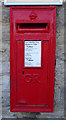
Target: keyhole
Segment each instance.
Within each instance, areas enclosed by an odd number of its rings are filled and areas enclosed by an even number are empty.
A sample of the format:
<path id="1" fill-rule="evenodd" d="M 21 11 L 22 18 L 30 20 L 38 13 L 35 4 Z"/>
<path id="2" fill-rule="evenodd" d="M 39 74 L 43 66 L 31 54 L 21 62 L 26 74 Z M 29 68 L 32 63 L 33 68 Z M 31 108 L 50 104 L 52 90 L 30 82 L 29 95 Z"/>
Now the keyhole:
<path id="1" fill-rule="evenodd" d="M 23 70 L 23 74 L 24 76 L 24 72 Z"/>

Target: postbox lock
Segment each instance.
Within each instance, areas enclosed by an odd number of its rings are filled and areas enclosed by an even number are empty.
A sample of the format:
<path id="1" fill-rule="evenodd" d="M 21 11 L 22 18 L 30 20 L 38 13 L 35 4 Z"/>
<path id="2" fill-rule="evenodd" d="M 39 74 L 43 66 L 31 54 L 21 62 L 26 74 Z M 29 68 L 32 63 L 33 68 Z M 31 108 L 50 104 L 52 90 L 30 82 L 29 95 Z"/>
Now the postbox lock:
<path id="1" fill-rule="evenodd" d="M 37 18 L 37 17 L 36 13 L 34 13 L 32 12 L 29 17 L 30 17 L 31 20 L 33 20 Z"/>

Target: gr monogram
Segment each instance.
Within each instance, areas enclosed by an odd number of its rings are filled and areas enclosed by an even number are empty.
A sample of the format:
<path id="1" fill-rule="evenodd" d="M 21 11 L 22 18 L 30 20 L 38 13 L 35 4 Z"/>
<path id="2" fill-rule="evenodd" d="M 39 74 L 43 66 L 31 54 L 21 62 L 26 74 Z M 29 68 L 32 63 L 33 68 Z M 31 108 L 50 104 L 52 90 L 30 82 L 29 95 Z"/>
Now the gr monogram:
<path id="1" fill-rule="evenodd" d="M 35 83 L 41 84 L 40 83 L 40 76 L 37 74 L 26 74 L 25 77 L 25 82 L 28 83 L 32 83 L 30 82 Z"/>

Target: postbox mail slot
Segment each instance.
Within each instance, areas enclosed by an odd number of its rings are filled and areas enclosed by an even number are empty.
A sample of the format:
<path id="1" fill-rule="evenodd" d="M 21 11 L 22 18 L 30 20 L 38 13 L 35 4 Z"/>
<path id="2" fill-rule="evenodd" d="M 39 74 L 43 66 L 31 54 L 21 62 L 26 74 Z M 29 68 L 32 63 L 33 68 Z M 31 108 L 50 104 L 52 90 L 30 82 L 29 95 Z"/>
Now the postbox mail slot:
<path id="1" fill-rule="evenodd" d="M 17 23 L 16 26 L 17 32 L 49 32 L 49 23 Z"/>

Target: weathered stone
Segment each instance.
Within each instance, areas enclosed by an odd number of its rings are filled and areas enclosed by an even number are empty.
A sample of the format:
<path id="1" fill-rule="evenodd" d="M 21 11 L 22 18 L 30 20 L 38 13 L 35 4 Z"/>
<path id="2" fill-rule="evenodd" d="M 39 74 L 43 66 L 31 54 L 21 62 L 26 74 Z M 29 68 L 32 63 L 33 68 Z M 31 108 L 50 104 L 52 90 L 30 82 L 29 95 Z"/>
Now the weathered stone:
<path id="1" fill-rule="evenodd" d="M 2 71 L 3 75 L 5 73 L 10 73 L 10 63 L 8 62 L 3 62 L 2 65 Z"/>
<path id="2" fill-rule="evenodd" d="M 2 91 L 10 91 L 10 76 L 6 74 L 7 75 L 3 75 L 2 78 L 2 82 L 3 86 L 2 87 Z"/>
<path id="3" fill-rule="evenodd" d="M 5 107 L 3 107 L 2 114 L 2 118 L 18 118 L 12 114 L 15 114 L 11 112 L 10 111 L 9 109 L 11 108 Z"/>
<path id="4" fill-rule="evenodd" d="M 8 41 L 6 42 L 5 40 L 2 45 L 2 62 L 9 62 L 10 60 L 10 42 Z"/>
<path id="5" fill-rule="evenodd" d="M 3 19 L 2 22 L 2 35 L 3 33 L 7 34 L 8 33 L 9 35 L 10 31 L 10 24 L 8 23 L 3 23 Z"/>
<path id="6" fill-rule="evenodd" d="M 5 7 L 3 4 L 5 3 L 2 3 L 2 19 L 5 23 L 9 23 L 10 19 L 9 7 Z"/>
<path id="7" fill-rule="evenodd" d="M 2 92 L 2 85 L 0 85 L 0 92 Z"/>
<path id="8" fill-rule="evenodd" d="M 9 23 L 5 23 L 2 19 L 2 41 L 9 41 L 10 39 L 10 34 L 9 36 L 10 30 L 10 28 Z"/>
<path id="9" fill-rule="evenodd" d="M 0 62 L 0 73 L 2 73 L 2 62 Z"/>
<path id="10" fill-rule="evenodd" d="M 41 114 L 36 117 L 38 118 L 64 118 L 64 109 L 59 111 L 59 109 L 55 109 L 57 110 L 52 113 L 41 113 Z"/>

